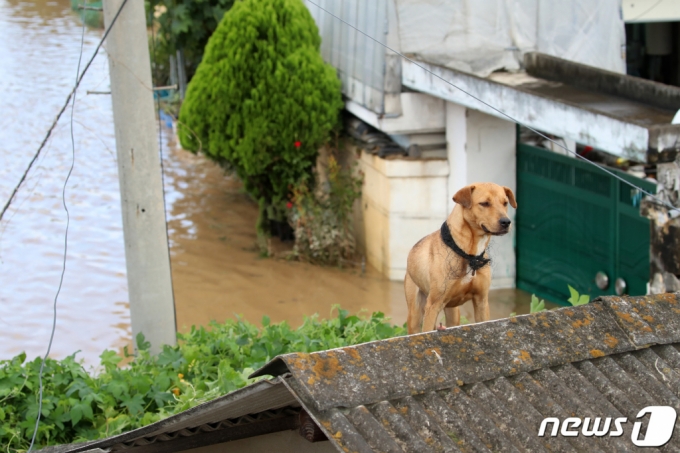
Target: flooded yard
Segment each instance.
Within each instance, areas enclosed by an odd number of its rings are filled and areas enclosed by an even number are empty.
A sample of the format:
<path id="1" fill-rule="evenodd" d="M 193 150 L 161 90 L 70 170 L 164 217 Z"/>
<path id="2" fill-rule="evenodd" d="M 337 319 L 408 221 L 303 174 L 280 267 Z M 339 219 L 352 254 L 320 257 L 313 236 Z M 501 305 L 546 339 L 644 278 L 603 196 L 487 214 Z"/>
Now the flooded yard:
<path id="1" fill-rule="evenodd" d="M 168 213 L 171 242 L 171 257 L 178 328 L 183 329 L 194 324 L 204 324 L 213 319 L 219 320 L 241 313 L 248 321 L 258 322 L 265 313 L 275 322 L 285 320 L 294 325 L 299 324 L 305 315 L 316 313 L 327 317 L 333 305 L 338 304 L 353 313 L 361 310 L 385 312 L 396 323 L 403 324 L 406 319 L 406 305 L 402 282 L 388 280 L 368 265 L 366 275 L 362 276 L 359 269 L 339 269 L 315 266 L 306 263 L 260 258 L 254 248 L 256 236 L 254 227 L 258 212 L 257 205 L 240 190 L 240 183 L 234 177 L 227 175 L 215 164 L 178 148 L 169 131 L 165 130 L 170 149 L 165 161 L 166 187 L 172 206 Z M 512 289 L 492 291 L 491 317 L 507 317 L 511 312 L 528 313 L 528 295 Z M 463 308 L 463 315 L 473 320 L 472 308 L 470 303 Z M 282 249 L 287 245 L 278 243 L 275 248 Z"/>
<path id="2" fill-rule="evenodd" d="M 162 132 L 166 198 L 177 321 L 179 330 L 239 315 L 256 324 L 266 313 L 274 322 L 285 320 L 297 326 L 305 315 L 317 313 L 326 318 L 335 303 L 352 312 L 363 310 L 384 312 L 397 323 L 405 322 L 406 312 L 402 283 L 389 281 L 369 267 L 363 276 L 355 269 L 322 268 L 303 263 L 259 258 L 254 248 L 257 207 L 241 190 L 239 182 L 213 163 L 178 148 L 171 128 L 164 124 Z M 66 272 L 63 289 L 58 301 L 57 324 L 52 356 L 61 358 L 80 350 L 78 356 L 93 364 L 104 348 L 121 349 L 131 338 L 120 202 L 110 97 L 106 95 L 88 95 L 86 91 L 109 91 L 107 56 L 102 49 L 80 87 L 75 107 L 74 122 L 76 164 L 65 197 L 71 213 Z M 81 26 L 67 0 L 37 1 L 0 0 L 0 112 L 0 200 L 5 203 L 72 87 L 79 54 Z M 52 322 L 52 306 L 61 270 L 66 216 L 61 206 L 61 190 L 71 159 L 69 114 L 65 114 L 0 226 L 0 359 L 7 359 L 24 350 L 31 358 L 45 353 Z M 528 295 L 511 289 L 492 292 L 492 318 L 528 312 Z M 83 58 L 88 59 L 100 38 L 101 30 L 86 31 Z M 472 319 L 471 307 L 465 306 L 463 314 Z"/>

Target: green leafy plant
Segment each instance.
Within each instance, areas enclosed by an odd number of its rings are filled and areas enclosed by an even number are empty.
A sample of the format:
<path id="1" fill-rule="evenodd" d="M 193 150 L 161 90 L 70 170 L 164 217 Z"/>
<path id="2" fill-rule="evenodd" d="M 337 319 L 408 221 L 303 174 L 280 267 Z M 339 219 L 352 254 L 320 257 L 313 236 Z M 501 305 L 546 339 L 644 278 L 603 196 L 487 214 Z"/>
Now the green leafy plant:
<path id="1" fill-rule="evenodd" d="M 157 27 L 155 35 L 156 40 L 153 58 L 155 63 L 154 80 L 157 85 L 168 84 L 169 66 L 169 56 L 175 56 L 178 49 L 184 52 L 186 76 L 190 80 L 203 57 L 204 51 L 208 40 L 215 30 L 225 13 L 232 7 L 234 0 L 146 0 L 148 26 Z"/>
<path id="2" fill-rule="evenodd" d="M 590 295 L 579 295 L 578 291 L 569 285 L 568 286 L 571 295 L 568 301 L 574 306 L 584 305 L 590 302 Z"/>
<path id="3" fill-rule="evenodd" d="M 583 305 L 588 303 L 590 300 L 590 295 L 581 295 L 572 287 L 569 284 L 568 286 L 571 296 L 567 301 L 573 306 Z M 536 295 L 532 294 L 531 298 L 530 307 L 530 313 L 534 313 L 541 312 L 546 310 L 545 306 L 545 302 L 543 299 L 539 299 Z M 511 317 L 517 315 L 514 312 L 510 314 Z"/>
<path id="4" fill-rule="evenodd" d="M 344 262 L 352 260 L 355 254 L 355 240 L 353 232 L 352 219 L 354 203 L 360 197 L 364 175 L 353 168 L 342 169 L 334 154 L 330 154 L 325 171 L 326 181 L 316 190 L 311 190 L 308 182 L 304 181 L 293 189 L 292 201 L 288 205 L 290 209 L 290 221 L 294 228 L 295 238 L 294 254 L 300 259 L 316 263 L 342 266 Z"/>
<path id="5" fill-rule="evenodd" d="M 253 382 L 247 376 L 277 355 L 292 352 L 310 352 L 339 347 L 406 334 L 405 327 L 391 325 L 381 312 L 367 316 L 350 316 L 347 311 L 334 307 L 338 314 L 327 320 L 320 320 L 317 316 L 307 317 L 299 328 L 293 329 L 285 322 L 272 324 L 267 316 L 263 318 L 261 328 L 242 320 L 230 320 L 223 323 L 212 322 L 209 328 L 193 328 L 187 334 L 178 334 L 178 346 L 165 346 L 159 354 L 151 355 L 143 335 L 137 338 L 137 354 L 133 358 L 125 351 L 128 363 L 120 368 L 122 357 L 113 351 L 103 351 L 98 373 L 89 373 L 75 358 L 75 354 L 62 360 L 48 359 L 45 364 L 43 409 L 37 439 L 37 447 L 102 438 L 140 427 L 187 409 Z M 0 361 L 0 450 L 10 452 L 22 452 L 28 448 L 35 424 L 38 408 L 38 374 L 41 358 L 26 362 L 26 355 L 22 353 L 9 360 Z"/>
<path id="6" fill-rule="evenodd" d="M 545 301 L 542 299 L 539 300 L 533 293 L 531 297 L 530 308 L 530 313 L 535 313 L 545 311 Z"/>
<path id="7" fill-rule="evenodd" d="M 260 215 L 257 227 L 261 236 L 267 233 L 270 221 L 283 222 L 287 217 L 286 205 L 290 198 L 292 188 L 306 181 L 312 187 L 312 172 L 320 146 L 329 140 L 331 131 L 337 126 L 342 103 L 339 80 L 333 67 L 324 63 L 320 54 L 320 39 L 315 22 L 301 0 L 243 0 L 236 3 L 225 15 L 208 42 L 204 56 L 187 90 L 186 97 L 180 111 L 179 135 L 182 146 L 195 152 L 201 150 L 209 157 L 233 169 L 242 180 L 246 191 L 259 203 Z"/>

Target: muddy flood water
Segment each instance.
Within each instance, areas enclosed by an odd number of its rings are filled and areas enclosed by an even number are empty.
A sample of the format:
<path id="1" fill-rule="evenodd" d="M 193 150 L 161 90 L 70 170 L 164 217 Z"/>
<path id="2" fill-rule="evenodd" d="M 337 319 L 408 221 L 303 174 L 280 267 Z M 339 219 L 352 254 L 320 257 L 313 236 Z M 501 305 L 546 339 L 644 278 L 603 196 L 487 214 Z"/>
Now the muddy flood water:
<path id="1" fill-rule="evenodd" d="M 407 318 L 402 283 L 389 281 L 369 267 L 364 277 L 358 271 L 323 268 L 303 263 L 259 258 L 254 248 L 257 207 L 241 190 L 238 181 L 204 158 L 178 149 L 171 126 L 162 125 L 166 199 L 177 322 L 180 330 L 239 315 L 257 324 L 265 313 L 275 322 L 285 320 L 297 326 L 305 315 L 316 313 L 327 318 L 335 303 L 350 311 L 382 311 L 400 325 Z M 102 49 L 80 87 L 74 111 L 75 169 L 67 188 L 66 199 L 71 214 L 65 279 L 58 301 L 57 326 L 51 357 L 62 358 L 79 350 L 78 357 L 94 365 L 103 349 L 120 350 L 131 338 L 119 192 L 110 96 L 86 93 L 109 90 L 107 58 Z M 52 323 L 52 307 L 61 271 L 66 216 L 61 204 L 61 191 L 71 160 L 70 117 L 67 110 L 0 226 L 0 361 L 25 350 L 30 359 L 45 353 Z M 0 199 L 3 205 L 32 157 L 74 83 L 80 45 L 81 24 L 71 11 L 69 0 L 0 0 Z M 493 291 L 491 315 L 495 318 L 528 311 L 528 295 L 512 290 Z M 85 29 L 83 58 L 88 60 L 103 32 Z M 463 314 L 472 319 L 470 306 L 464 307 Z"/>

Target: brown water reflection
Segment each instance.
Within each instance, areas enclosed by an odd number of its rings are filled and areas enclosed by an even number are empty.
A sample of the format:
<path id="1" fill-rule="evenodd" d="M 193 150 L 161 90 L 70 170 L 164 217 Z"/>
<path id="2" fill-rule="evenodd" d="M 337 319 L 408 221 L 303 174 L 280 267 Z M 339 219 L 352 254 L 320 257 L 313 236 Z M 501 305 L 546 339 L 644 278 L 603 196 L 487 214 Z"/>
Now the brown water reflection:
<path id="1" fill-rule="evenodd" d="M 104 348 L 118 347 L 126 343 L 130 337 L 129 316 L 116 161 L 113 153 L 114 143 L 110 100 L 108 96 L 87 96 L 86 90 L 108 90 L 108 68 L 103 51 L 95 60 L 84 80 L 76 102 L 74 121 L 76 163 L 66 196 L 71 215 L 67 271 L 58 306 L 58 319 L 52 356 L 63 357 L 80 349 L 80 356 L 93 363 Z M 5 203 L 75 82 L 82 26 L 71 12 L 69 0 L 32 1 L 0 0 L 0 175 L 0 200 Z M 45 353 L 52 322 L 52 305 L 61 270 L 66 216 L 61 206 L 61 190 L 72 157 L 68 113 L 60 121 L 51 139 L 0 226 L 0 358 L 7 358 L 24 350 L 31 358 Z M 100 30 L 86 30 L 83 57 L 89 58 L 101 36 Z"/>
<path id="2" fill-rule="evenodd" d="M 238 315 L 257 324 L 265 313 L 274 321 L 286 320 L 297 326 L 305 315 L 317 313 L 326 318 L 335 303 L 352 312 L 363 310 L 384 312 L 399 324 L 407 317 L 401 282 L 390 282 L 370 268 L 364 277 L 355 270 L 328 269 L 297 262 L 258 258 L 254 248 L 257 207 L 240 190 L 240 184 L 208 160 L 177 149 L 172 130 L 163 125 L 165 184 L 178 326 L 181 330 Z M 58 306 L 58 320 L 52 356 L 62 358 L 80 349 L 79 356 L 93 365 L 104 348 L 120 349 L 131 341 L 118 182 L 110 97 L 85 94 L 89 90 L 107 91 L 109 85 L 106 55 L 101 51 L 82 83 L 75 109 L 76 166 L 66 194 L 71 216 L 67 270 Z M 71 12 L 69 0 L 0 0 L 0 156 L 0 199 L 3 205 L 73 85 L 80 44 L 81 25 Z M 61 207 L 61 188 L 69 166 L 71 148 L 68 115 L 65 115 L 0 227 L 0 360 L 25 350 L 31 358 L 45 353 L 52 321 L 52 305 L 61 269 L 66 214 Z M 526 295 L 508 289 L 493 293 L 491 315 L 496 318 L 527 311 Z M 83 58 L 89 58 L 102 33 L 98 30 L 86 30 Z M 462 312 L 472 319 L 468 306 Z"/>

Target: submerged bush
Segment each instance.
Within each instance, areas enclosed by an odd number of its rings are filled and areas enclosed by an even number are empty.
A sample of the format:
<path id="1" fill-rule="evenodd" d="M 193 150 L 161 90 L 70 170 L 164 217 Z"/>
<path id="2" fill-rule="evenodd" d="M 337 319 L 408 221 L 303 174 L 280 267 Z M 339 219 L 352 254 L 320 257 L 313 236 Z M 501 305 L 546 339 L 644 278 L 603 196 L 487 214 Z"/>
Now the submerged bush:
<path id="1" fill-rule="evenodd" d="M 311 178 L 318 148 L 328 140 L 330 131 L 337 125 L 342 102 L 339 81 L 333 68 L 324 63 L 319 52 L 320 40 L 316 24 L 301 0 L 244 0 L 238 2 L 227 12 L 209 41 L 203 59 L 190 83 L 180 114 L 179 138 L 184 148 L 194 151 L 202 151 L 212 158 L 233 168 L 243 181 L 245 189 L 260 203 L 259 233 L 264 233 L 269 220 L 285 221 L 285 205 L 289 199 L 291 187 Z"/>
<path id="2" fill-rule="evenodd" d="M 354 259 L 356 246 L 352 223 L 354 202 L 360 197 L 363 178 L 361 173 L 355 174 L 354 168 L 343 169 L 331 153 L 325 172 L 328 179 L 316 190 L 312 190 L 310 184 L 306 181 L 294 188 L 290 215 L 295 235 L 294 253 L 299 259 L 313 263 L 342 266 L 346 262 Z"/>
<path id="3" fill-rule="evenodd" d="M 138 341 L 138 354 L 125 367 L 118 367 L 121 357 L 113 351 L 105 351 L 101 356 L 101 372 L 95 375 L 89 373 L 72 356 L 62 360 L 47 359 L 44 372 L 44 394 L 42 414 L 36 442 L 37 447 L 108 437 L 149 424 L 251 383 L 247 376 L 277 355 L 292 352 L 313 352 L 406 334 L 405 328 L 389 324 L 382 313 L 375 313 L 366 318 L 351 316 L 344 310 L 338 310 L 337 316 L 328 320 L 320 320 L 315 316 L 306 319 L 298 329 L 293 329 L 285 322 L 272 325 L 266 316 L 262 321 L 262 328 L 241 320 L 229 320 L 224 323 L 212 322 L 209 329 L 193 327 L 189 333 L 178 335 L 178 346 L 165 346 L 159 355 L 151 355 L 142 336 Z M 0 450 L 10 452 L 28 450 L 38 411 L 38 374 L 41 358 L 27 362 L 23 353 L 10 360 L 0 361 Z"/>

